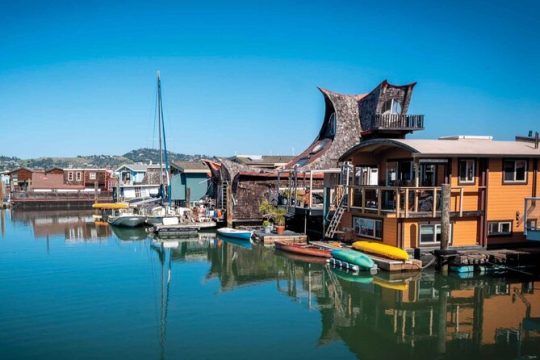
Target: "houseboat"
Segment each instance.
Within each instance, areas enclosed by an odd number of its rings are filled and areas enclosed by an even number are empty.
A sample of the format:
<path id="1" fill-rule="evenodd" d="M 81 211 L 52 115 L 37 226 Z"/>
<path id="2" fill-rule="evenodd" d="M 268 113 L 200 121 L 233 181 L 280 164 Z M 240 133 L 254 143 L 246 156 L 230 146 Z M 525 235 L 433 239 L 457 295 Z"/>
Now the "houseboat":
<path id="1" fill-rule="evenodd" d="M 536 225 L 536 217 L 531 216 L 526 221 L 523 205 L 526 198 L 535 198 L 540 190 L 538 179 L 538 161 L 540 154 L 538 143 L 520 140 L 512 141 L 497 141 L 488 136 L 451 136 L 437 139 L 419 139 L 373 138 L 361 141 L 341 156 L 340 160 L 350 166 L 349 178 L 341 183 L 345 188 L 340 212 L 336 211 L 332 220 L 342 232 L 349 233 L 353 239 L 373 240 L 405 249 L 438 247 L 441 239 L 440 211 L 441 205 L 441 184 L 451 184 L 450 212 L 450 247 L 485 247 L 498 245 L 521 244 L 526 241 L 524 230 Z"/>

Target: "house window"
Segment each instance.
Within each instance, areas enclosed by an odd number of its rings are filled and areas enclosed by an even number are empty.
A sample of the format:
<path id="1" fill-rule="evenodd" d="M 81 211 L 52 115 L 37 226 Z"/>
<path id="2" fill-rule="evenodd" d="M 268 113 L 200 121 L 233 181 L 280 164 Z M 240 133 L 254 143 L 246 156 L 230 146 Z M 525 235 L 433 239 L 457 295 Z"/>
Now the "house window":
<path id="1" fill-rule="evenodd" d="M 353 224 L 355 232 L 359 235 L 363 237 L 373 238 L 378 240 L 382 239 L 382 220 L 372 219 L 369 218 L 353 217 Z"/>
<path id="2" fill-rule="evenodd" d="M 503 176 L 504 183 L 526 183 L 527 177 L 527 160 L 504 160 L 503 166 L 504 178 Z"/>
<path id="3" fill-rule="evenodd" d="M 381 113 L 384 114 L 401 114 L 402 109 L 401 107 L 401 103 L 396 99 L 390 99 L 385 102 L 382 107 Z"/>
<path id="4" fill-rule="evenodd" d="M 73 181 L 74 175 L 73 177 L 73 172 L 68 172 L 68 181 Z"/>
<path id="5" fill-rule="evenodd" d="M 81 181 L 82 177 L 82 173 L 80 172 L 76 172 L 76 181 Z"/>
<path id="6" fill-rule="evenodd" d="M 89 180 L 96 180 L 96 173 L 94 172 L 90 172 L 89 175 Z"/>
<path id="7" fill-rule="evenodd" d="M 135 196 L 136 198 L 140 198 L 142 197 L 141 194 L 141 189 L 140 187 L 136 187 L 135 190 Z"/>
<path id="8" fill-rule="evenodd" d="M 512 221 L 501 221 L 497 222 L 489 222 L 488 225 L 488 236 L 498 236 L 511 235 L 512 231 Z"/>
<path id="9" fill-rule="evenodd" d="M 422 244 L 437 244 L 441 242 L 441 236 L 442 238 L 441 229 L 441 224 L 421 224 L 420 227 L 419 242 L 422 246 Z M 449 235 L 449 243 L 453 242 L 452 241 L 452 224 L 450 224 Z"/>
<path id="10" fill-rule="evenodd" d="M 475 180 L 475 160 L 473 159 L 467 159 L 465 160 L 460 160 L 459 163 L 459 183 L 466 184 L 474 184 Z"/>

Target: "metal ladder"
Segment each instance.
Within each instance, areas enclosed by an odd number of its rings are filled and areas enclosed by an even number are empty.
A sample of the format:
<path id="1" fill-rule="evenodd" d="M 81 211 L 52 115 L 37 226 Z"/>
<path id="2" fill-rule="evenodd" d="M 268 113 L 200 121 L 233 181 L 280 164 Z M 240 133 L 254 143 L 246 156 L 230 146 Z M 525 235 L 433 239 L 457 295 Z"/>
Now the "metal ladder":
<path id="1" fill-rule="evenodd" d="M 346 208 L 346 203 L 348 196 L 347 192 L 346 191 L 343 195 L 338 207 L 334 213 L 334 214 L 326 230 L 325 234 L 325 238 L 332 238 L 334 237 L 342 218 L 344 212 Z"/>

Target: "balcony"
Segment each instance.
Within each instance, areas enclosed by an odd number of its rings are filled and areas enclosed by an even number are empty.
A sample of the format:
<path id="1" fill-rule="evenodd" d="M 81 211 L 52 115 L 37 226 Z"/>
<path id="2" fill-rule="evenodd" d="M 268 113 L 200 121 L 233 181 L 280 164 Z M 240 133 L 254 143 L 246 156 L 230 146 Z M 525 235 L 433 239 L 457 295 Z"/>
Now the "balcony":
<path id="1" fill-rule="evenodd" d="M 400 218 L 440 217 L 441 195 L 441 187 L 405 187 L 371 186 L 349 186 L 348 201 L 348 207 L 361 212 Z M 463 187 L 452 187 L 450 201 L 450 213 L 456 216 L 462 217 L 464 212 L 471 213 L 478 213 L 482 211 L 478 206 L 478 197 L 483 189 L 473 192 L 465 192 Z M 467 204 L 466 208 L 463 204 Z"/>
<path id="2" fill-rule="evenodd" d="M 371 130 L 380 130 L 403 131 L 411 131 L 420 130 L 424 129 L 424 115 L 411 115 L 389 114 L 375 114 L 372 119 L 371 124 Z"/>

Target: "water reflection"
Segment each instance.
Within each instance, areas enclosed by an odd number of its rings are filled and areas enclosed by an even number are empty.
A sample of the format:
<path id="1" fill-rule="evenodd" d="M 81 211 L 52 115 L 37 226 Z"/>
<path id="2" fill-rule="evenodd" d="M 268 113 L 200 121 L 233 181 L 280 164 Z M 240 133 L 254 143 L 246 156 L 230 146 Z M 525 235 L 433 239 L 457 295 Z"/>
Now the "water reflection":
<path id="1" fill-rule="evenodd" d="M 457 276 L 444 277 L 434 273 L 402 273 L 398 274 L 380 273 L 376 275 L 357 276 L 319 264 L 316 259 L 307 263 L 300 258 L 258 246 L 248 249 L 224 242 L 219 246 L 209 249 L 210 270 L 208 276 L 218 278 L 223 290 L 231 291 L 238 287 L 269 281 L 275 281 L 277 291 L 310 308 L 317 308 L 321 315 L 322 327 L 318 344 L 326 344 L 336 341 L 344 341 L 351 351 L 361 359 L 410 358 L 459 357 L 463 359 L 491 356 L 495 358 L 517 358 L 524 355 L 540 354 L 540 296 L 538 283 L 529 279 L 516 279 L 491 275 L 463 279 Z"/>
<path id="2" fill-rule="evenodd" d="M 11 212 L 11 224 L 28 224 L 36 238 L 63 234 L 65 241 L 98 239 L 125 244 L 121 254 L 124 261 L 143 255 L 140 251 L 127 254 L 124 250 L 145 248 L 148 254 L 146 259 L 152 266 L 152 271 L 137 262 L 129 270 L 138 273 L 137 282 L 117 283 L 109 279 L 110 288 L 102 288 L 120 298 L 122 293 L 115 293 L 113 287 L 123 286 L 123 292 L 144 280 L 144 273 L 161 284 L 151 293 L 158 297 L 158 320 L 152 320 L 159 328 L 159 358 L 164 359 L 180 346 L 176 341 L 167 341 L 167 335 L 183 327 L 188 319 L 204 324 L 207 316 L 208 308 L 198 308 L 196 302 L 190 303 L 191 317 L 184 315 L 178 302 L 188 294 L 174 292 L 181 284 L 178 277 L 183 276 L 193 299 L 217 296 L 214 291 L 206 291 L 205 287 L 217 286 L 219 295 L 239 293 L 248 286 L 264 289 L 264 296 L 277 303 L 284 299 L 292 300 L 298 314 L 308 311 L 320 318 L 320 322 L 306 324 L 292 320 L 303 318 L 292 315 L 291 327 L 320 326 L 311 344 L 323 358 L 323 348 L 338 346 L 348 349 L 352 357 L 364 359 L 413 359 L 457 358 L 464 359 L 495 358 L 515 359 L 540 354 L 540 287 L 532 278 L 516 278 L 493 275 L 478 276 L 465 279 L 455 276 L 441 276 L 431 272 L 390 274 L 382 272 L 375 275 L 353 276 L 346 272 L 330 268 L 323 261 L 285 253 L 266 247 L 219 237 L 213 232 L 202 233 L 192 239 L 170 239 L 148 238 L 145 229 L 123 229 L 97 225 L 90 221 L 92 212 Z M 256 303 L 243 306 L 253 306 L 269 324 L 279 322 Z M 13 229 L 4 230 L 10 217 L 4 211 L 0 215 L 0 230 L 9 232 Z M 101 248 L 94 258 L 104 262 L 104 251 L 116 251 L 116 247 Z M 120 259 L 115 257 L 104 264 L 110 268 Z M 80 261 L 95 261 L 88 251 Z M 225 357 L 229 348 L 222 344 L 221 354 Z M 82 246 L 69 246 L 71 250 L 86 249 Z M 235 314 L 231 313 L 227 321 L 234 321 Z M 49 280 L 62 282 L 61 276 Z M 0 266 L 0 274 L 9 272 Z M 82 236 L 70 237 L 72 232 Z M 114 273 L 113 279 L 123 273 Z"/>
<path id="3" fill-rule="evenodd" d="M 111 236 L 111 228 L 105 223 L 95 223 L 93 217 L 93 210 L 83 211 L 63 210 L 37 210 L 33 211 L 23 210 L 11 210 L 11 221 L 16 224 L 24 224 L 32 227 L 35 238 L 44 238 L 48 239 L 51 236 L 63 235 L 66 242 L 75 243 L 85 241 L 99 241 L 107 238 Z"/>

